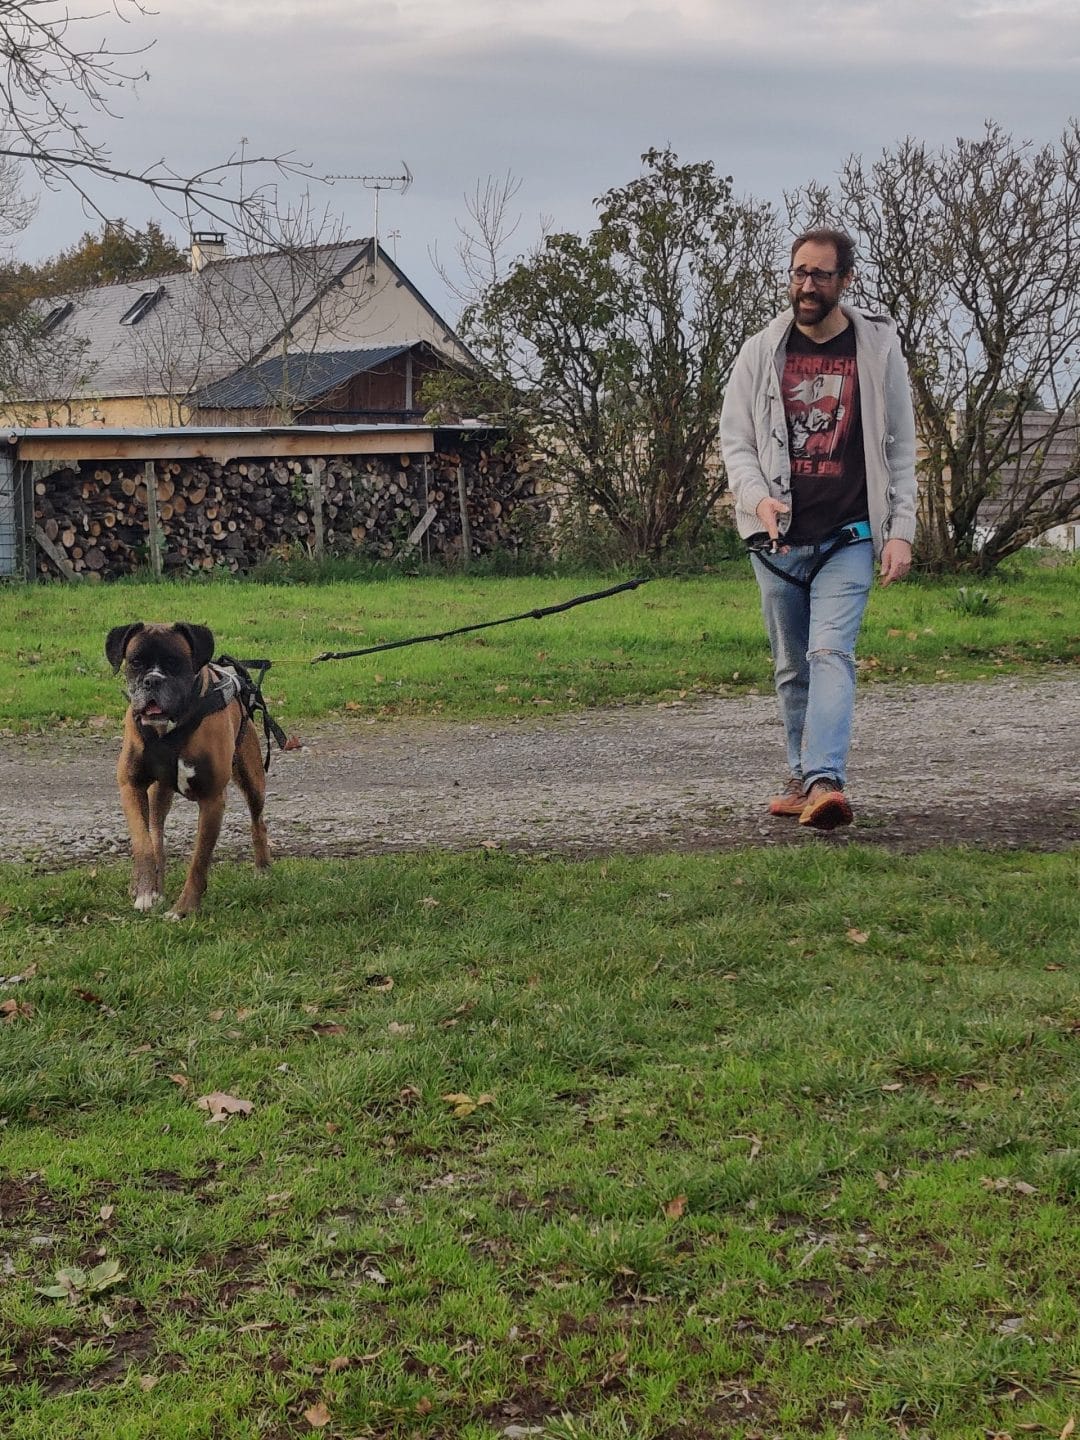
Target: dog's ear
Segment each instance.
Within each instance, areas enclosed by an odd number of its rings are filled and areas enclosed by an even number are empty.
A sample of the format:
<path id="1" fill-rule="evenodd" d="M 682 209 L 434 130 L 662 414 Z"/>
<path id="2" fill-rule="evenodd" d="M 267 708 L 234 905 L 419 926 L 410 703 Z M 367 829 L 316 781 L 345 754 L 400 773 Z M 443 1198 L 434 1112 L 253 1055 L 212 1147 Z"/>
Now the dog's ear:
<path id="1" fill-rule="evenodd" d="M 111 629 L 106 639 L 105 648 L 105 654 L 115 674 L 119 669 L 123 662 L 127 647 L 131 639 L 145 628 L 144 622 L 135 622 L 125 626 L 118 626 Z"/>
<path id="2" fill-rule="evenodd" d="M 207 627 L 195 624 L 179 623 L 173 627 L 188 643 L 191 649 L 193 658 L 193 666 L 196 671 L 201 670 L 211 659 L 214 652 L 215 640 L 212 631 Z"/>

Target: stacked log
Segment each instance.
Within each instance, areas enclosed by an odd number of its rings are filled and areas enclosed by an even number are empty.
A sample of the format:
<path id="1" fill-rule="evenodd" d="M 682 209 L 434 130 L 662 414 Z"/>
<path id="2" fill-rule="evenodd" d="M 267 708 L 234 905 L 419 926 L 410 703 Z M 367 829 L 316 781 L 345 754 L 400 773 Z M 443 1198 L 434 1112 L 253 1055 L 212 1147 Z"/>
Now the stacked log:
<path id="1" fill-rule="evenodd" d="M 243 574 L 271 556 L 285 556 L 297 547 L 314 554 L 321 540 L 325 553 L 386 559 L 396 556 L 430 505 L 437 511 L 421 542 L 424 557 L 448 560 L 462 557 L 457 477 L 459 465 L 465 468 L 472 553 L 515 552 L 534 541 L 538 522 L 545 514 L 530 465 L 496 449 L 489 438 L 453 436 L 430 457 L 406 454 L 293 458 L 161 461 L 154 466 L 163 566 L 167 573 L 221 570 Z M 35 521 L 77 574 L 114 578 L 147 568 L 150 530 L 143 461 L 86 461 L 51 472 L 35 481 Z M 58 573 L 53 560 L 39 548 L 38 569 L 43 576 Z"/>

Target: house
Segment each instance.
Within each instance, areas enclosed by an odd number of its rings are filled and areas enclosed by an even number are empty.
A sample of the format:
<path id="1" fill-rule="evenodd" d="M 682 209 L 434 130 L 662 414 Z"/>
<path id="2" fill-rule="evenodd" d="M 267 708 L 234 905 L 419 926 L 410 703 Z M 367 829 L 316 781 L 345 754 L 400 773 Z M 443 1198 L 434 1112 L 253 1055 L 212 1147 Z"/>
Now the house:
<path id="1" fill-rule="evenodd" d="M 41 342 L 21 372 L 12 398 L 0 410 L 7 423 L 22 426 L 97 424 L 104 426 L 284 423 L 332 415 L 349 422 L 416 419 L 420 381 L 431 370 L 475 363 L 466 346 L 373 238 L 229 257 L 222 234 L 205 232 L 193 235 L 189 268 L 147 279 L 99 286 L 42 303 Z"/>

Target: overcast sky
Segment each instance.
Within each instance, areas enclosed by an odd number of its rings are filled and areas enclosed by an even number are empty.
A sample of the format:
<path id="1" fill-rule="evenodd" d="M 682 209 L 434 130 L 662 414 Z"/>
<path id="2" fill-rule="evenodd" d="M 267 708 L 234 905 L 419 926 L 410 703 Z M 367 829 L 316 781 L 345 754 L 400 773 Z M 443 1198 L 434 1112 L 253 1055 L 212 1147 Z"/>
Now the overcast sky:
<path id="1" fill-rule="evenodd" d="M 406 195 L 381 195 L 380 236 L 418 286 L 453 320 L 454 303 L 436 277 L 429 251 L 451 257 L 465 194 L 491 174 L 519 176 L 520 247 L 535 239 L 540 215 L 559 228 L 588 228 L 594 196 L 637 175 L 643 149 L 670 144 L 684 161 L 710 159 L 744 192 L 772 200 L 808 179 L 829 180 L 852 151 L 869 156 L 909 134 L 937 144 L 976 134 L 991 117 L 1019 138 L 1052 141 L 1080 106 L 1080 4 L 1075 0 L 697 0 L 187 0 L 156 0 L 158 13 L 121 27 L 103 17 L 93 28 L 121 42 L 154 41 L 143 60 L 151 78 L 136 93 L 116 97 L 122 118 L 105 129 L 116 162 L 134 168 L 164 156 L 177 171 L 194 170 L 236 151 L 245 136 L 248 154 L 290 151 L 322 174 L 395 175 L 407 164 L 415 179 Z M 35 258 L 73 242 L 90 224 L 71 200 L 47 194 L 19 250 Z M 343 216 L 350 236 L 371 234 L 374 196 L 358 181 L 340 181 L 320 195 Z M 139 225 L 153 212 L 146 196 L 104 191 L 105 207 Z"/>

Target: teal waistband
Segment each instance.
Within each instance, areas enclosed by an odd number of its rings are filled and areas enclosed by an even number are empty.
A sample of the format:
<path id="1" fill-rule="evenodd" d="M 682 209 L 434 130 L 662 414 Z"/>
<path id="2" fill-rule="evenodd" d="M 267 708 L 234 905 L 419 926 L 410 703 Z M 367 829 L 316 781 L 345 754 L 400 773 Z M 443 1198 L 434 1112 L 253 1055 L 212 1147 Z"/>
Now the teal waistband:
<path id="1" fill-rule="evenodd" d="M 868 520 L 861 520 L 844 526 L 841 533 L 845 533 L 859 540 L 870 540 L 872 536 L 870 524 Z"/>

